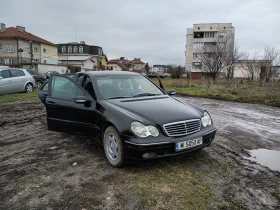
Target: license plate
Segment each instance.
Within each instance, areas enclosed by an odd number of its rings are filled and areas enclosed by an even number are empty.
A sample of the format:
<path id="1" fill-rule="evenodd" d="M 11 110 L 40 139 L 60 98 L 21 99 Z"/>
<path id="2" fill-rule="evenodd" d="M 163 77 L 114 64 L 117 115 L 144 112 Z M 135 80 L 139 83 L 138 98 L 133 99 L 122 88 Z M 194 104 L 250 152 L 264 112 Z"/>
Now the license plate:
<path id="1" fill-rule="evenodd" d="M 175 150 L 178 151 L 185 149 L 194 147 L 200 145 L 202 145 L 203 141 L 202 143 L 202 138 L 196 138 L 198 139 L 189 140 L 180 142 L 176 142 L 175 146 Z"/>

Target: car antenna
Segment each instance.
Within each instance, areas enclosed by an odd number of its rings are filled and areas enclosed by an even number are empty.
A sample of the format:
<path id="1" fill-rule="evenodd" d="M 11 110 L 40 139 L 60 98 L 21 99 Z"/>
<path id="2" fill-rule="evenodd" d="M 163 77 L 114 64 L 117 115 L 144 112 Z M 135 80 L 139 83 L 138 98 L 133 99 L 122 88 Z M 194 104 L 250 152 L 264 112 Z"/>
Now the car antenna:
<path id="1" fill-rule="evenodd" d="M 165 90 L 165 88 L 162 82 L 162 81 L 159 76 L 159 75 L 158 71 L 156 74 L 159 81 L 160 87 L 161 88 L 164 90 Z"/>

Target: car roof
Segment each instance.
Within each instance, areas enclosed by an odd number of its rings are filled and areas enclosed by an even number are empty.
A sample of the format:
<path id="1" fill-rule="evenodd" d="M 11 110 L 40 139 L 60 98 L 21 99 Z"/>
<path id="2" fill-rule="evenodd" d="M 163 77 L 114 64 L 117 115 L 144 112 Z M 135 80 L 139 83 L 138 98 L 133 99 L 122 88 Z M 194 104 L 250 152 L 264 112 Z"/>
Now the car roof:
<path id="1" fill-rule="evenodd" d="M 126 71 L 90 71 L 86 72 L 83 72 L 91 76 L 134 76 L 132 75 L 136 76 L 139 76 L 140 74 L 138 73 Z"/>

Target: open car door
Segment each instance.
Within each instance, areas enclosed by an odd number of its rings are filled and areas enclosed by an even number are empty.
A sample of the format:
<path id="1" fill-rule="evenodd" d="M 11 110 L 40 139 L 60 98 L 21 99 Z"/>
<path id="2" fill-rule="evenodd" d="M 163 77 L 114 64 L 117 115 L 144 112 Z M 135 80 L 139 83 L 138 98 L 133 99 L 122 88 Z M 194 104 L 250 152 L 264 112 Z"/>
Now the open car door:
<path id="1" fill-rule="evenodd" d="M 47 113 L 47 119 L 48 129 L 50 130 L 66 132 L 77 133 L 83 134 L 91 132 L 97 129 L 95 125 L 95 113 L 96 101 L 82 88 L 73 80 L 69 76 L 56 75 L 52 75 L 49 80 L 48 85 L 48 93 L 45 102 Z"/>

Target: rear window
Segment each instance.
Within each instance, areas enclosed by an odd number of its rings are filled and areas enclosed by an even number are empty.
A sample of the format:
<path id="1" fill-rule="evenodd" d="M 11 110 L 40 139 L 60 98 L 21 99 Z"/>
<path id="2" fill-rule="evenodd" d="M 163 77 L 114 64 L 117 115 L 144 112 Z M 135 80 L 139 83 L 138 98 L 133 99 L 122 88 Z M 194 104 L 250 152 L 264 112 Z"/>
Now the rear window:
<path id="1" fill-rule="evenodd" d="M 38 73 L 33 70 L 28 70 L 26 71 L 32 75 L 38 75 Z"/>

